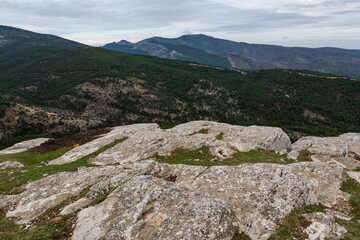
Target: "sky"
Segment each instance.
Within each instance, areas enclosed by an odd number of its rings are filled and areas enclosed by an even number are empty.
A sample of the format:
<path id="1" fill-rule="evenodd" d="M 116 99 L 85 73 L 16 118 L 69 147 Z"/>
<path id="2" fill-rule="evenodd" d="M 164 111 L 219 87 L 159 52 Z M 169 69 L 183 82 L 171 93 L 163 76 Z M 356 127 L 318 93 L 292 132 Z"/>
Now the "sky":
<path id="1" fill-rule="evenodd" d="M 156 36 L 175 38 L 185 34 L 204 34 L 219 38 L 242 42 L 289 46 L 322 47 L 328 46 L 352 49 L 360 49 L 360 0 L 95 0 L 84 1 L 64 0 L 0 0 L 0 25 L 11 26 L 42 33 L 52 34 L 87 44 L 97 46 L 107 43 L 124 39 L 133 42 Z"/>

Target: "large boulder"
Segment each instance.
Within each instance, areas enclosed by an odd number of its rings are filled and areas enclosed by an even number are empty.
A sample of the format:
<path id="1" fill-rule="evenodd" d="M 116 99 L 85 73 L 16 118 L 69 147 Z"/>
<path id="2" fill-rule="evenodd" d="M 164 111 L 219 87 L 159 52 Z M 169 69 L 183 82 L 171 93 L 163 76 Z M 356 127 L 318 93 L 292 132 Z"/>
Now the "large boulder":
<path id="1" fill-rule="evenodd" d="M 225 202 L 208 195 L 189 190 L 169 181 L 150 176 L 140 176 L 133 178 L 113 191 L 105 201 L 96 206 L 87 208 L 83 210 L 78 214 L 78 218 L 75 229 L 73 233 L 72 240 L 95 240 L 106 236 L 106 239 L 191 239 L 232 239 L 237 229 L 237 222 L 235 214 L 232 210 Z"/>

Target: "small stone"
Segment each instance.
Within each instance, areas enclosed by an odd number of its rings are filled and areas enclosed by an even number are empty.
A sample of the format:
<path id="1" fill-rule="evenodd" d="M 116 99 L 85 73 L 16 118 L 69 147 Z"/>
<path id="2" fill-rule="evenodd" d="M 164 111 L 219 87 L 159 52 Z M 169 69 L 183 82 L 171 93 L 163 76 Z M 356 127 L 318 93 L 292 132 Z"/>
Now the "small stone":
<path id="1" fill-rule="evenodd" d="M 360 172 L 358 172 L 348 171 L 347 173 L 348 177 L 349 177 L 354 180 L 358 183 L 360 184 Z"/>
<path id="2" fill-rule="evenodd" d="M 297 160 L 298 156 L 299 156 L 299 152 L 295 151 L 292 151 L 288 153 L 288 159 L 293 160 Z"/>
<path id="3" fill-rule="evenodd" d="M 6 161 L 1 163 L 0 164 L 0 169 L 5 169 L 16 168 L 20 168 L 25 166 L 22 163 L 14 161 Z"/>
<path id="4" fill-rule="evenodd" d="M 44 177 L 48 176 L 50 174 L 43 174 Z"/>

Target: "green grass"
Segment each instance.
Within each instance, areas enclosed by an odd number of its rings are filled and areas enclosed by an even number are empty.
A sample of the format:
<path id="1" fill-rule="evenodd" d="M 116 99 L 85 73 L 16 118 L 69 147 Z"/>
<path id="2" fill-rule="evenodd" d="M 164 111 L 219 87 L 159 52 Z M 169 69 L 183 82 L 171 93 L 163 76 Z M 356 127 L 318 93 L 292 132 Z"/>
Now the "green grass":
<path id="1" fill-rule="evenodd" d="M 215 139 L 220 140 L 224 139 L 223 138 L 223 134 L 225 133 L 222 132 L 218 134 L 215 138 Z"/>
<path id="2" fill-rule="evenodd" d="M 359 184 L 353 180 L 349 180 L 344 183 L 342 187 L 342 191 L 346 192 L 352 195 L 350 201 L 350 203 L 353 209 L 350 216 L 354 218 L 350 221 L 347 221 L 339 219 L 337 219 L 337 222 L 341 225 L 345 227 L 348 231 L 345 235 L 343 239 L 348 240 L 356 240 L 360 239 L 360 221 L 359 223 L 360 217 L 360 184 Z"/>
<path id="3" fill-rule="evenodd" d="M 27 165 L 25 168 L 15 169 L 0 170 L 0 194 L 14 194 L 18 190 L 18 187 L 30 181 L 34 181 L 44 177 L 44 173 L 49 175 L 61 172 L 76 171 L 80 167 L 96 167 L 86 162 L 89 158 L 93 157 L 117 144 L 126 140 L 126 137 L 115 141 L 105 146 L 97 151 L 86 156 L 76 161 L 67 164 L 44 166 L 40 164 L 41 162 L 51 160 L 60 156 L 70 149 L 65 149 L 50 153 L 40 154 L 33 153 L 29 151 L 17 154 L 7 155 L 2 156 L 1 161 L 10 160 L 17 160 Z M 30 228 L 24 229 L 24 225 L 17 225 L 5 217 L 5 209 L 0 209 L 0 240 L 16 240 L 21 239 L 25 240 L 56 239 L 69 239 L 74 224 L 76 220 L 76 213 L 70 215 L 62 216 L 58 219 L 54 218 L 59 216 L 59 212 L 63 207 L 85 195 L 88 189 L 84 189 L 78 196 L 72 196 L 56 206 L 48 210 L 38 218 Z M 86 206 L 91 206 L 99 203 L 105 199 L 108 194 L 110 194 L 112 190 L 93 199 L 91 203 Z M 28 172 L 21 172 L 26 169 Z"/>
<path id="4" fill-rule="evenodd" d="M 197 132 L 191 134 L 189 135 L 202 134 L 208 134 L 209 129 L 205 128 L 202 129 Z"/>
<path id="5" fill-rule="evenodd" d="M 41 154 L 33 153 L 29 151 L 16 154 L 6 155 L 0 156 L 0 161 L 19 161 L 27 165 L 23 168 L 18 168 L 12 169 L 0 170 L 0 194 L 13 194 L 17 192 L 17 188 L 22 185 L 30 181 L 34 181 L 43 178 L 45 174 L 50 175 L 55 174 L 59 172 L 69 172 L 76 171 L 78 168 L 83 166 L 88 167 L 95 167 L 96 165 L 89 164 L 87 160 L 116 145 L 117 144 L 126 140 L 126 137 L 115 141 L 101 148 L 97 151 L 86 156 L 76 161 L 70 163 L 59 165 L 51 165 L 47 166 L 40 164 L 43 162 L 49 161 L 61 156 L 70 149 L 64 149 L 54 152 Z"/>
<path id="6" fill-rule="evenodd" d="M 294 211 L 287 216 L 284 220 L 282 224 L 275 233 L 273 233 L 269 239 L 270 240 L 293 240 L 293 236 L 292 236 L 295 229 L 300 223 L 302 219 L 302 214 L 305 214 L 315 212 L 323 212 L 324 210 L 322 206 L 314 205 L 310 205 L 310 206 L 299 208 Z"/>
<path id="7" fill-rule="evenodd" d="M 72 148 L 65 148 L 67 149 L 62 149 L 54 152 L 46 153 L 35 153 L 31 151 L 26 151 L 18 153 L 5 155 L 0 155 L 0 162 L 9 161 L 17 161 L 22 163 L 26 166 L 29 166 L 41 164 L 41 162 L 44 162 L 55 159 L 61 156 L 71 149 Z"/>
<path id="8" fill-rule="evenodd" d="M 211 153 L 210 155 L 209 148 L 205 146 L 195 150 L 185 150 L 179 149 L 174 152 L 171 156 L 166 157 L 160 156 L 156 154 L 152 157 L 161 163 L 178 164 L 194 165 L 209 166 L 217 166 L 238 165 L 248 163 L 266 163 L 287 164 L 294 163 L 294 161 L 286 159 L 286 155 L 279 155 L 273 152 L 261 151 L 239 152 L 235 153 L 232 157 L 227 159 L 221 160 L 216 159 Z"/>

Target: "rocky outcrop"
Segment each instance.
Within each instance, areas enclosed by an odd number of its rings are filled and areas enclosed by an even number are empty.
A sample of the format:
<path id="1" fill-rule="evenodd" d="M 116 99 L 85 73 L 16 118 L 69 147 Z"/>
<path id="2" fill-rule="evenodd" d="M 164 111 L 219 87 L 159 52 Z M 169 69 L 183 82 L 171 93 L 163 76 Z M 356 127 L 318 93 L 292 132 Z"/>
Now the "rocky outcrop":
<path id="1" fill-rule="evenodd" d="M 5 169 L 16 168 L 20 168 L 25 166 L 22 163 L 14 161 L 6 161 L 1 163 L 0 164 L 0 169 Z"/>
<path id="2" fill-rule="evenodd" d="M 285 153 L 290 149 L 290 140 L 282 130 L 277 128 L 253 126 L 249 127 L 235 126 L 207 121 L 197 121 L 180 125 L 168 130 L 162 130 L 155 124 L 138 124 L 113 128 L 111 132 L 70 151 L 49 164 L 60 164 L 75 161 L 119 139 L 126 139 L 89 160 L 99 165 L 120 164 L 115 166 L 83 167 L 74 172 L 61 172 L 27 184 L 22 192 L 16 195 L 0 196 L 0 207 L 6 206 L 6 216 L 18 223 L 30 224 L 47 210 L 61 203 L 68 203 L 59 210 L 60 215 L 74 214 L 77 218 L 72 239 L 154 239 L 231 239 L 237 231 L 246 233 L 251 239 L 262 240 L 268 239 L 288 215 L 297 208 L 319 203 L 329 209 L 326 214 L 312 214 L 304 216 L 311 224 L 304 230 L 310 239 L 340 238 L 344 232 L 342 227 L 336 224 L 333 216 L 342 216 L 340 205 L 346 205 L 350 195 L 341 191 L 342 183 L 350 177 L 360 182 L 359 172 L 347 172 L 346 169 L 356 169 L 360 161 L 356 159 L 357 134 L 343 135 L 337 138 L 303 138 L 293 145 L 293 152 L 306 150 L 312 153 L 312 162 L 304 162 L 285 165 L 263 163 L 232 166 L 194 166 L 178 164 L 165 164 L 149 159 L 156 153 L 163 156 L 171 155 L 176 149 L 197 149 L 205 145 L 219 161 L 239 151 L 248 151 L 252 149 L 260 149 Z M 96 204 L 91 200 L 99 196 L 106 200 Z M 76 201 L 68 198 L 76 196 Z"/>
<path id="3" fill-rule="evenodd" d="M 317 137 L 304 137 L 300 139 L 291 146 L 292 151 L 297 152 L 303 151 L 305 150 L 311 153 L 315 154 L 319 154 L 335 156 L 340 157 L 348 156 L 349 154 L 355 156 L 360 157 L 360 133 L 348 133 L 338 136 L 340 137 L 323 137 L 325 138 Z"/>
<path id="4" fill-rule="evenodd" d="M 78 215 L 78 220 L 73 235 L 72 240 L 94 240 L 106 236 L 107 239 L 209 239 L 232 239 L 237 229 L 237 223 L 235 213 L 225 202 L 206 194 L 202 194 L 189 190 L 171 182 L 150 176 L 139 176 L 132 179 L 119 187 L 107 197 L 105 201 L 96 206 L 82 210 Z"/>
<path id="5" fill-rule="evenodd" d="M 267 239 L 287 215 L 295 208 L 316 203 L 320 203 L 326 206 L 331 207 L 342 201 L 349 200 L 349 195 L 344 193 L 340 189 L 342 184 L 346 177 L 344 169 L 336 165 L 331 165 L 324 163 L 301 163 L 289 165 L 263 164 L 248 164 L 236 166 L 211 167 L 176 165 L 163 164 L 153 161 L 142 161 L 134 164 L 135 168 L 140 170 L 144 174 L 156 176 L 165 179 L 175 179 L 174 181 L 180 185 L 193 188 L 194 190 L 212 194 L 220 199 L 225 201 L 232 206 L 238 218 L 240 231 L 244 232 L 254 239 Z"/>
<path id="6" fill-rule="evenodd" d="M 28 223 L 43 213 L 48 209 L 55 206 L 71 196 L 75 196 L 85 189 L 101 181 L 110 180 L 112 176 L 118 175 L 118 177 L 111 181 L 111 185 L 115 186 L 123 181 L 126 181 L 131 175 L 131 171 L 125 170 L 123 168 L 110 166 L 109 167 L 97 168 L 81 168 L 76 172 L 63 172 L 50 176 L 44 178 L 34 182 L 30 183 L 25 187 L 25 191 L 17 195 L 9 196 L 4 201 L 5 204 L 10 204 L 14 207 L 7 212 L 6 216 L 14 218 L 15 222 L 20 223 Z"/>
<path id="7" fill-rule="evenodd" d="M 73 149 L 66 153 L 62 156 L 56 159 L 49 162 L 48 165 L 56 165 L 63 164 L 75 161 L 90 154 L 111 143 L 115 141 L 132 135 L 136 132 L 140 132 L 145 131 L 150 129 L 154 129 L 158 128 L 158 124 L 135 124 L 137 125 L 122 126 L 116 127 L 112 129 L 112 131 L 92 141 Z"/>
<path id="8" fill-rule="evenodd" d="M 207 145 L 215 158 L 222 159 L 230 157 L 237 151 L 241 151 L 245 152 L 256 149 L 262 149 L 272 151 L 280 151 L 289 148 L 291 144 L 289 137 L 279 128 L 254 126 L 245 127 L 207 121 L 195 121 L 180 125 L 168 130 L 162 130 L 155 124 L 139 124 L 123 127 L 119 127 L 115 128 L 108 134 L 84 145 L 72 150 L 63 156 L 50 162 L 49 164 L 61 164 L 74 161 L 92 152 L 93 152 L 117 139 L 126 138 L 128 139 L 107 150 L 91 160 L 92 163 L 100 165 L 120 163 L 130 163 L 139 160 L 148 158 L 156 153 L 162 156 L 166 156 L 170 155 L 177 149 L 184 149 L 193 150 Z M 221 140 L 219 137 L 221 133 Z"/>
<path id="9" fill-rule="evenodd" d="M 14 145 L 13 146 L 0 151 L 0 155 L 8 154 L 12 154 L 22 152 L 30 149 L 41 145 L 42 144 L 52 139 L 46 138 L 37 138 L 39 139 L 34 139 L 21 142 Z"/>

